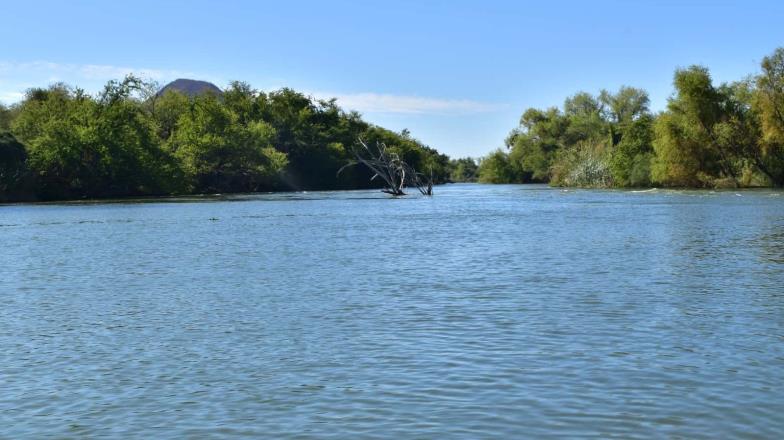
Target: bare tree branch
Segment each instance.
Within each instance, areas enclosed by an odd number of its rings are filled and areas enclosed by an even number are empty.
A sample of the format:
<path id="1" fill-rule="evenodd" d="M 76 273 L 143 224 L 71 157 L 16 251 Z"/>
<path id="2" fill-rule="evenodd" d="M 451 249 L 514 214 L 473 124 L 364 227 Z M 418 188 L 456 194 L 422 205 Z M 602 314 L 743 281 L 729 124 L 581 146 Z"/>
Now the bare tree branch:
<path id="1" fill-rule="evenodd" d="M 430 177 L 427 182 L 423 181 L 424 176 L 400 158 L 396 153 L 387 151 L 387 146 L 383 143 L 377 143 L 375 153 L 360 137 L 358 141 L 361 148 L 354 146 L 352 150 L 356 160 L 351 160 L 338 171 L 339 175 L 344 169 L 358 164 L 362 164 L 371 170 L 374 174 L 371 181 L 378 177 L 384 181 L 385 186 L 381 191 L 396 196 L 406 195 L 404 189 L 409 186 L 415 187 L 424 195 L 432 195 L 432 168 Z"/>

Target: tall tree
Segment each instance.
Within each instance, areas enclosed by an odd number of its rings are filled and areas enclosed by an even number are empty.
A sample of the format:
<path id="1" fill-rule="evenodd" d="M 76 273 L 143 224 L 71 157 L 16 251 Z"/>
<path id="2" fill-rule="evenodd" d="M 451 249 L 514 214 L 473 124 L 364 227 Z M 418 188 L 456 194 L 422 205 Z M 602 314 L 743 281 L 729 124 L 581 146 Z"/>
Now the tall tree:
<path id="1" fill-rule="evenodd" d="M 195 98 L 190 110 L 181 116 L 174 133 L 169 142 L 169 148 L 181 162 L 194 190 L 200 192 L 237 192 L 256 191 L 273 187 L 275 177 L 287 163 L 286 155 L 272 148 L 271 142 L 275 135 L 274 129 L 268 124 L 262 121 L 251 121 L 246 124 L 240 124 L 238 115 L 220 102 L 214 95 L 206 95 Z"/>
<path id="2" fill-rule="evenodd" d="M 721 123 L 729 121 L 731 117 L 727 111 L 727 93 L 714 87 L 707 68 L 700 66 L 692 66 L 686 69 L 677 70 L 674 76 L 675 95 L 668 101 L 668 115 L 659 118 L 656 130 L 657 138 L 654 144 L 657 155 L 657 162 L 654 168 L 655 178 L 665 184 L 695 186 L 710 186 L 720 179 L 727 179 L 736 184 L 740 173 L 738 157 L 732 145 L 722 141 L 719 132 Z"/>
<path id="3" fill-rule="evenodd" d="M 784 48 L 777 48 L 773 54 L 763 59 L 762 64 L 762 72 L 757 78 L 756 84 L 757 88 L 753 97 L 753 107 L 760 114 L 762 135 L 760 153 L 760 160 L 768 175 L 776 186 L 784 186 Z"/>

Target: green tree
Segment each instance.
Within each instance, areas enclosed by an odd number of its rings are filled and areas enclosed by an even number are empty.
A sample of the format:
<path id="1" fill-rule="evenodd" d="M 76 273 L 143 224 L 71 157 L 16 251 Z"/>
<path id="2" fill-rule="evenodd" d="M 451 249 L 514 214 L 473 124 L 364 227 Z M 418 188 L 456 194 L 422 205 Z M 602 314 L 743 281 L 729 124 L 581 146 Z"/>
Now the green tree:
<path id="1" fill-rule="evenodd" d="M 503 184 L 504 183 L 517 183 L 519 178 L 519 173 L 515 165 L 511 162 L 508 154 L 499 149 L 491 153 L 482 159 L 479 165 L 478 171 L 479 175 L 479 181 L 483 183 Z"/>
<path id="2" fill-rule="evenodd" d="M 416 140 L 407 130 L 397 133 L 366 123 L 357 112 L 344 112 L 334 100 L 318 100 L 289 89 L 283 89 L 266 94 L 242 82 L 233 82 L 223 93 L 191 96 L 171 89 L 161 95 L 156 84 L 129 77 L 122 81 L 111 81 L 102 92 L 94 96 L 61 84 L 44 89 L 31 89 L 22 103 L 10 109 L 0 108 L 0 123 L 11 128 L 17 137 L 27 148 L 27 164 L 41 198 L 50 199 L 179 193 L 188 191 L 209 192 L 254 191 L 276 189 L 326 189 L 366 187 L 374 185 L 368 171 L 356 166 L 337 176 L 337 172 L 352 156 L 351 149 L 360 137 L 371 142 L 383 142 L 426 177 L 438 183 L 447 181 L 451 170 L 448 157 Z"/>
<path id="3" fill-rule="evenodd" d="M 92 195 L 105 196 L 166 194 L 182 190 L 182 173 L 173 157 L 161 148 L 160 140 L 156 133 L 155 121 L 145 109 L 142 100 L 146 94 L 145 83 L 133 76 L 128 76 L 122 81 L 110 81 L 99 96 L 97 105 L 85 131 L 87 142 L 94 145 L 100 156 L 97 166 L 100 179 L 99 187 L 94 190 Z"/>
<path id="4" fill-rule="evenodd" d="M 212 95 L 206 95 L 195 98 L 190 111 L 182 115 L 169 142 L 169 148 L 181 162 L 194 190 L 200 192 L 227 192 L 256 191 L 273 188 L 278 173 L 287 164 L 285 154 L 277 151 L 270 146 L 275 134 L 274 128 L 262 121 L 252 121 L 244 125 L 240 123 L 238 115 L 222 104 L 218 98 Z"/>
<path id="5" fill-rule="evenodd" d="M 157 194 L 169 193 L 176 185 L 169 180 L 176 174 L 173 161 L 159 147 L 154 125 L 139 101 L 131 96 L 140 83 L 137 78 L 129 77 L 122 81 L 110 81 L 96 101 L 82 91 L 59 84 L 46 89 L 31 89 L 20 106 L 20 112 L 13 125 L 13 131 L 29 148 L 29 166 L 35 174 L 39 192 L 43 198 L 70 198 Z"/>
<path id="6" fill-rule="evenodd" d="M 784 186 L 784 48 L 777 48 L 773 54 L 763 59 L 762 64 L 762 73 L 756 78 L 756 89 L 752 95 L 753 108 L 759 116 L 761 123 L 761 134 L 758 164 L 776 186 Z"/>
<path id="7" fill-rule="evenodd" d="M 184 94 L 173 90 L 169 90 L 155 98 L 155 104 L 151 109 L 152 116 L 156 124 L 156 128 L 159 139 L 164 142 L 168 141 L 174 132 L 178 121 L 182 115 L 190 110 L 190 98 Z"/>
<path id="8" fill-rule="evenodd" d="M 223 104 L 230 110 L 237 115 L 238 123 L 246 125 L 253 121 L 257 121 L 261 118 L 260 111 L 260 107 L 259 92 L 251 87 L 248 83 L 239 81 L 233 81 L 223 94 Z"/>
<path id="9" fill-rule="evenodd" d="M 28 163 L 38 182 L 37 190 L 43 198 L 75 198 L 87 196 L 95 180 L 95 166 L 99 153 L 87 139 L 87 126 L 90 122 L 95 111 L 95 103 L 80 90 L 73 90 L 62 84 L 56 84 L 47 89 L 30 89 L 20 106 L 20 112 L 12 126 L 13 131 L 19 139 L 27 145 L 29 156 Z"/>
<path id="10" fill-rule="evenodd" d="M 510 155 L 513 162 L 523 171 L 519 174 L 523 181 L 545 182 L 549 181 L 551 164 L 556 152 L 563 144 L 564 135 L 569 127 L 570 122 L 569 118 L 565 116 L 556 108 L 551 108 L 544 111 L 532 108 L 523 113 L 520 122 L 520 126 L 512 132 L 505 142 L 511 150 Z"/>
<path id="11" fill-rule="evenodd" d="M 19 199 L 30 198 L 29 175 L 26 164 L 27 154 L 25 147 L 19 142 L 8 132 L 4 133 L 0 132 L 0 202 L 13 201 Z"/>
<path id="12" fill-rule="evenodd" d="M 568 122 L 564 131 L 560 136 L 560 140 L 559 145 L 563 147 L 572 147 L 582 142 L 594 140 L 599 141 L 607 136 L 607 123 L 603 118 L 603 106 L 600 101 L 590 94 L 585 92 L 580 92 L 566 99 L 564 103 L 564 114 Z"/>
<path id="13" fill-rule="evenodd" d="M 599 101 L 603 104 L 602 109 L 604 113 L 604 118 L 611 123 L 620 124 L 627 124 L 636 120 L 649 114 L 649 106 L 650 102 L 648 94 L 644 90 L 626 86 L 622 86 L 614 95 L 606 90 L 600 91 Z"/>
<path id="14" fill-rule="evenodd" d="M 653 157 L 653 118 L 649 115 L 643 115 L 636 119 L 628 119 L 621 131 L 622 134 L 619 141 L 611 151 L 609 163 L 614 185 L 622 187 L 638 187 L 650 185 L 650 163 Z"/>
<path id="15" fill-rule="evenodd" d="M 754 93 L 751 82 L 743 81 L 714 87 L 706 67 L 694 66 L 676 71 L 674 82 L 676 93 L 669 101 L 667 112 L 658 118 L 655 129 L 654 147 L 656 152 L 652 173 L 655 180 L 667 185 L 694 186 L 737 185 L 747 183 L 751 174 L 761 172 L 775 181 L 775 176 L 770 170 L 761 148 L 759 118 L 752 105 Z"/>
<path id="16" fill-rule="evenodd" d="M 657 158 L 653 171 L 655 180 L 668 185 L 683 186 L 711 186 L 716 179 L 730 177 L 736 175 L 728 156 L 718 145 L 713 127 L 721 119 L 721 97 L 713 85 L 707 67 L 693 66 L 687 69 L 677 70 L 674 76 L 675 95 L 668 101 L 668 112 L 657 120 L 655 147 Z"/>
<path id="17" fill-rule="evenodd" d="M 284 174 L 284 180 L 289 189 L 328 189 L 351 186 L 351 182 L 345 181 L 355 175 L 353 170 L 338 177 L 337 172 L 349 158 L 343 146 L 354 143 L 361 132 L 368 126 L 352 115 L 346 115 L 339 109 L 334 101 L 316 101 L 303 94 L 285 88 L 265 95 L 261 94 L 257 100 L 262 119 L 275 129 L 275 136 L 272 143 L 277 150 L 286 154 L 289 161 Z M 353 131 L 353 136 L 346 136 L 346 131 Z"/>
<path id="18" fill-rule="evenodd" d="M 450 180 L 454 182 L 475 182 L 478 177 L 478 166 L 476 162 L 473 158 L 468 157 L 451 160 L 448 164 L 451 170 L 450 175 Z"/>

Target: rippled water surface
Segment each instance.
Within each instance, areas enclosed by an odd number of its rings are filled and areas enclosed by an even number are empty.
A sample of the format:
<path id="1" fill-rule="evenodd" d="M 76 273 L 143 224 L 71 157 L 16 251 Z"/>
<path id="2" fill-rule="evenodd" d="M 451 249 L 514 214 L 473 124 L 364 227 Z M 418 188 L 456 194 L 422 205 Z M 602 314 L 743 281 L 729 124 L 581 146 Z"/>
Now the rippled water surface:
<path id="1" fill-rule="evenodd" d="M 375 191 L 278 194 L 156 202 L 1 206 L 0 215 L 0 437 L 236 438 L 457 438 L 585 437 L 782 438 L 784 429 L 784 196 L 781 192 L 565 191 L 539 186 L 456 185 L 436 188 L 436 197 L 391 199 Z"/>

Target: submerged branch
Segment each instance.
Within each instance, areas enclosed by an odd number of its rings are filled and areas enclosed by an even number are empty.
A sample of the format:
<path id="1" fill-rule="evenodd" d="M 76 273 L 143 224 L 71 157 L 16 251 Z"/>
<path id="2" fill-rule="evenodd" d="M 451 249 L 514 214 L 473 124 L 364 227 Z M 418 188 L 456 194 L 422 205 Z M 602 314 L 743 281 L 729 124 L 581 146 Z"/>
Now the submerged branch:
<path id="1" fill-rule="evenodd" d="M 399 157 L 396 153 L 387 151 L 387 146 L 383 143 L 377 143 L 375 153 L 360 137 L 358 141 L 361 148 L 355 147 L 351 149 L 356 159 L 350 161 L 339 170 L 338 175 L 346 168 L 359 164 L 364 165 L 374 173 L 371 181 L 378 177 L 382 179 L 385 185 L 381 191 L 396 196 L 401 196 L 406 194 L 404 190 L 407 187 L 416 187 L 419 192 L 424 195 L 432 195 L 433 178 L 432 171 L 429 179 L 424 182 L 424 176 Z"/>

